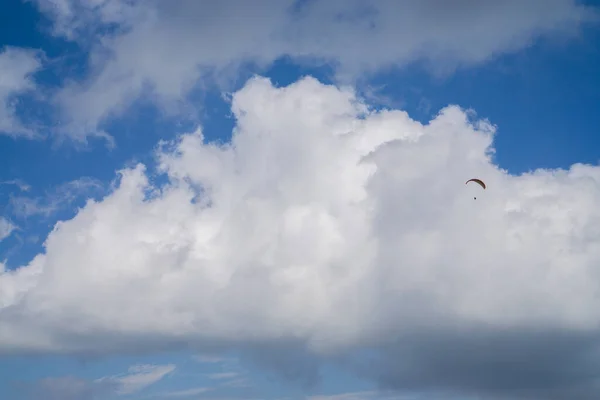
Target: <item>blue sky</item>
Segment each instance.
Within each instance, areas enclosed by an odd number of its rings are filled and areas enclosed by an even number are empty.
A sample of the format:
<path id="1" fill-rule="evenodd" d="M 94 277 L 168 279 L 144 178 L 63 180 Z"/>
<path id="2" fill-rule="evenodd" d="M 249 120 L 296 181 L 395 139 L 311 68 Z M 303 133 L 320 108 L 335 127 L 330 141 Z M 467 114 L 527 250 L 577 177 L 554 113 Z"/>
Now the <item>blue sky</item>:
<path id="1" fill-rule="evenodd" d="M 484 398 L 530 399 L 591 398 L 598 389 L 585 372 L 600 360 L 586 361 L 584 355 L 597 348 L 594 293 L 599 281 L 592 267 L 599 261 L 600 217 L 593 203 L 600 197 L 600 90 L 600 32 L 598 3 L 567 0 L 470 4 L 431 0 L 416 6 L 390 2 L 257 2 L 255 8 L 236 0 L 225 3 L 149 1 L 5 0 L 0 18 L 0 129 L 0 259 L 4 265 L 0 285 L 0 397 L 10 399 L 56 398 L 65 399 L 161 398 L 228 399 L 412 399 L 424 395 L 446 400 Z M 476 172 L 493 183 L 477 206 L 463 204 L 463 182 Z M 504 354 L 519 350 L 530 356 L 522 387 L 510 380 L 518 355 L 503 364 Z M 497 266 L 460 245 L 441 245 L 458 237 L 496 258 Z M 332 132 L 350 131 L 363 141 L 334 143 Z M 366 181 L 358 158 L 372 160 L 378 172 Z M 365 118 L 347 99 L 348 89 L 372 113 Z M 504 263 L 514 265 L 516 273 L 489 280 Z M 199 188 L 210 208 L 185 200 Z M 347 284 L 329 288 L 323 283 L 338 275 Z M 486 127 L 468 121 L 487 120 L 496 127 L 493 135 Z M 230 143 L 235 135 L 234 152 L 213 147 Z M 571 359 L 575 372 L 557 366 Z M 200 128 L 205 145 L 194 142 Z M 213 236 L 202 229 L 220 226 Z M 576 272 L 563 276 L 566 264 Z M 147 198 L 135 195 L 138 184 Z M 495 154 L 486 159 L 490 142 Z M 403 110 L 407 116 L 384 111 Z"/>

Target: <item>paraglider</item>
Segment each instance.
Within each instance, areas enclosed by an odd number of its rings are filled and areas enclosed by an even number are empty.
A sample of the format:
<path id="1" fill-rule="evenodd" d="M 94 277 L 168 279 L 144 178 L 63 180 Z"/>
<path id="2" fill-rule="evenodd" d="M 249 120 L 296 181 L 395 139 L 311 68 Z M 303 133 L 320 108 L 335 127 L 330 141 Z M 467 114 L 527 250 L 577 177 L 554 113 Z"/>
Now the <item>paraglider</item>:
<path id="1" fill-rule="evenodd" d="M 476 178 L 472 178 L 465 182 L 465 184 L 468 184 L 470 182 L 474 182 L 478 184 L 485 190 L 486 188 L 486 184 L 481 180 Z M 476 197 L 473 198 L 476 200 Z"/>

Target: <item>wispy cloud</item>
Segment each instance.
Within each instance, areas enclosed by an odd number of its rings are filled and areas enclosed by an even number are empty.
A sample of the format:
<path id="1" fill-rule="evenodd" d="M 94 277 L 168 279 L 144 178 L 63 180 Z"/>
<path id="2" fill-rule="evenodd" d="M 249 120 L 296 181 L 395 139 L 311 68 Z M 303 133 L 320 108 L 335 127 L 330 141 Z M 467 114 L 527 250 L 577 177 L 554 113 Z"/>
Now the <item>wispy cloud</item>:
<path id="1" fill-rule="evenodd" d="M 21 191 L 29 191 L 31 188 L 31 186 L 27 184 L 27 183 L 20 179 L 12 179 L 10 180 L 0 181 L 0 185 L 14 185 L 18 187 Z"/>
<path id="2" fill-rule="evenodd" d="M 0 241 L 1 241 L 7 238 L 16 229 L 15 225 L 10 222 L 10 221 L 3 217 L 0 217 Z"/>
<path id="3" fill-rule="evenodd" d="M 30 400 L 44 399 L 49 400 L 96 400 L 105 399 L 114 395 L 128 395 L 138 392 L 162 379 L 176 369 L 175 365 L 168 364 L 166 365 L 137 365 L 130 367 L 127 373 L 119 375 L 108 376 L 93 380 L 84 379 L 72 376 L 54 377 L 45 378 L 32 383 L 16 383 L 23 399 Z M 206 390 L 201 391 L 199 387 L 185 391 L 165 393 L 162 397 L 182 397 L 200 394 Z"/>
<path id="4" fill-rule="evenodd" d="M 221 373 L 214 373 L 206 375 L 211 379 L 216 380 L 218 380 L 234 378 L 239 376 L 239 373 L 235 372 L 223 372 Z"/>
<path id="5" fill-rule="evenodd" d="M 353 392 L 329 395 L 319 395 L 311 396 L 307 397 L 307 400 L 419 400 L 419 397 L 415 397 L 414 395 L 401 395 L 397 393 L 392 395 L 377 391 L 361 391 L 359 392 Z"/>
<path id="6" fill-rule="evenodd" d="M 197 355 L 192 358 L 200 363 L 211 364 L 219 364 L 222 370 L 221 372 L 206 373 L 204 376 L 211 380 L 216 381 L 218 387 L 241 388 L 247 388 L 253 386 L 252 381 L 246 377 L 245 371 L 241 368 L 235 358 L 229 358 L 210 355 Z"/>
<path id="7" fill-rule="evenodd" d="M 378 105 L 389 108 L 399 108 L 405 106 L 405 101 L 394 98 L 391 96 L 382 93 L 386 85 L 380 85 L 376 86 L 370 85 L 366 85 L 361 91 L 361 96 L 371 104 Z"/>
<path id="8" fill-rule="evenodd" d="M 198 388 L 194 388 L 183 390 L 168 392 L 160 395 L 160 397 L 184 397 L 195 396 L 209 391 L 213 389 L 212 388 L 202 387 L 196 387 Z"/>
<path id="9" fill-rule="evenodd" d="M 253 386 L 252 382 L 247 378 L 243 377 L 238 377 L 238 378 L 226 381 L 221 384 L 222 387 L 241 388 L 247 388 Z"/>
<path id="10" fill-rule="evenodd" d="M 246 377 L 244 373 L 231 371 L 232 372 L 227 372 L 211 373 L 206 375 L 209 379 L 217 381 L 219 387 L 244 388 L 251 387 L 252 385 L 251 381 Z"/>
<path id="11" fill-rule="evenodd" d="M 129 394 L 137 392 L 159 381 L 176 369 L 176 365 L 171 364 L 165 365 L 138 365 L 130 367 L 127 374 L 105 377 L 96 380 L 96 382 L 110 382 L 116 385 L 117 389 L 116 392 L 120 394 Z"/>
<path id="12" fill-rule="evenodd" d="M 21 218 L 25 218 L 33 216 L 39 216 L 48 217 L 61 210 L 71 205 L 83 196 L 87 196 L 100 192 L 104 187 L 100 181 L 89 177 L 83 177 L 78 179 L 62 184 L 47 192 L 42 196 L 35 197 L 21 196 L 11 196 L 10 203 L 12 213 L 16 216 Z"/>
<path id="13" fill-rule="evenodd" d="M 39 55 L 36 51 L 34 51 L 9 47 L 0 52 L 0 134 L 3 134 L 15 137 L 25 137 L 32 138 L 40 136 L 31 127 L 25 126 L 17 115 L 17 111 L 19 103 L 19 96 L 36 88 L 35 83 L 32 78 L 32 74 L 39 70 L 42 65 Z"/>

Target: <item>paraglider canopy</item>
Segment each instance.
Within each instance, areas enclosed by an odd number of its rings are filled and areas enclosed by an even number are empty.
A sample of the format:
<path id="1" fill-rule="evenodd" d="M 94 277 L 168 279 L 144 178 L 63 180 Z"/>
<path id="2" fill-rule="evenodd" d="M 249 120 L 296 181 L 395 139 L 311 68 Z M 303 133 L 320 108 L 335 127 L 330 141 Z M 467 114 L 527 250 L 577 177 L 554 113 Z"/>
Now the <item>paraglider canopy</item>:
<path id="1" fill-rule="evenodd" d="M 486 190 L 486 185 L 482 180 L 475 178 L 471 179 L 470 179 L 464 184 L 468 184 L 470 182 L 475 182 L 482 186 L 484 190 L 485 188 Z"/>
<path id="2" fill-rule="evenodd" d="M 472 178 L 465 182 L 465 184 L 468 184 L 470 182 L 474 182 L 478 184 L 484 189 L 486 189 L 486 184 L 481 180 L 476 178 Z M 473 198 L 476 200 L 476 197 Z"/>

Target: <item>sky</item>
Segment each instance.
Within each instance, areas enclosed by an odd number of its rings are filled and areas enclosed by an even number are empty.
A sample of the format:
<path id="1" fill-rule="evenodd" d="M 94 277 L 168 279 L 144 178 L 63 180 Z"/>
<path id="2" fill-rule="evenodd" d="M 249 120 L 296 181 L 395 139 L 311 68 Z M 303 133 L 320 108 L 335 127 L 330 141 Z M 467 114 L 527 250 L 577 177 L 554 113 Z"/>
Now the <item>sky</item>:
<path id="1" fill-rule="evenodd" d="M 421 0 L 254 0 L 3 0 L 0 23 L 0 398 L 19 400 L 257 399 L 274 400 L 530 400 L 597 399 L 600 392 L 600 113 L 600 2 L 568 0 Z M 465 181 L 482 178 L 487 188 Z"/>

